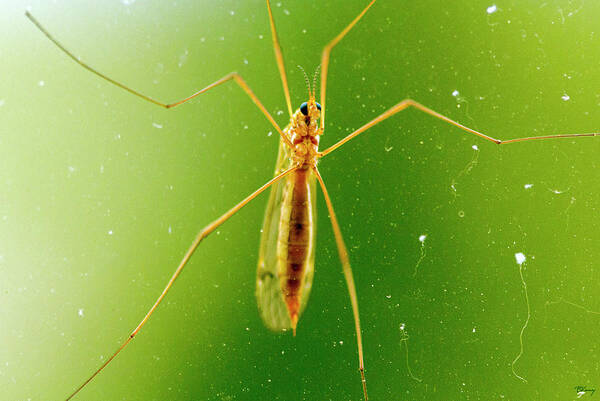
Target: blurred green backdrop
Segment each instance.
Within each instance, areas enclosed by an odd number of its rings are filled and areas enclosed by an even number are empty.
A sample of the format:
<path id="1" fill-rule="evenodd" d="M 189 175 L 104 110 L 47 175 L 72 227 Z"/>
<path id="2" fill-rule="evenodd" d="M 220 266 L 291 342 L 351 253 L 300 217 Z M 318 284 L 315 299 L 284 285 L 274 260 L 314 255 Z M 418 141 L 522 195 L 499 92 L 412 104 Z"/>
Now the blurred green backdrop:
<path id="1" fill-rule="evenodd" d="M 239 88 L 230 83 L 171 111 L 162 110 L 98 79 L 68 59 L 23 16 L 26 7 L 73 52 L 108 75 L 166 103 L 177 100 L 234 70 L 240 72 L 282 126 L 286 124 L 285 104 L 273 54 L 265 1 L 10 1 L 3 1 L 0 77 L 0 400 L 55 400 L 64 398 L 106 358 L 138 323 L 161 290 L 197 231 L 271 177 L 278 141 L 270 125 Z M 351 255 L 360 302 L 369 390 L 372 400 L 575 400 L 575 386 L 600 389 L 600 299 L 599 268 L 600 138 L 533 142 L 497 147 L 412 109 L 393 117 L 324 159 L 320 166 L 334 202 Z M 589 1 L 379 1 L 333 53 L 328 90 L 328 118 L 323 149 L 402 99 L 409 96 L 473 128 L 504 139 L 539 134 L 598 131 L 600 66 L 599 32 L 600 3 Z M 361 400 L 351 311 L 324 202 L 320 193 L 315 288 L 296 337 L 271 334 L 260 322 L 254 299 L 255 264 L 266 195 L 257 199 L 206 240 L 158 312 L 124 353 L 80 394 L 79 400 Z M 360 12 L 367 1 L 274 1 L 273 8 L 287 64 L 294 108 L 305 100 L 305 84 L 297 64 L 313 72 L 323 46 Z M 519 334 L 528 312 L 515 255 L 519 251 L 527 257 L 523 269 L 532 313 L 523 338 L 523 354 L 514 369 L 529 382 L 514 377 L 510 365 L 520 351 Z M 400 325 L 410 336 L 408 362 L 416 379 L 410 378 Z"/>

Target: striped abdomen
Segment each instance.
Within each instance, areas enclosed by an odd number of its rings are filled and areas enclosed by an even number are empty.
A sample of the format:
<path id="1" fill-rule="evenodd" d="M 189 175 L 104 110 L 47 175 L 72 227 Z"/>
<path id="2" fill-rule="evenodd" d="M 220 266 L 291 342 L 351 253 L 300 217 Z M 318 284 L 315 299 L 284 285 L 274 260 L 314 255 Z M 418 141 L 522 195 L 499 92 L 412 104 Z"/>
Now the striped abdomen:
<path id="1" fill-rule="evenodd" d="M 313 213 L 313 207 L 311 193 L 315 186 L 310 182 L 314 180 L 312 171 L 308 165 L 299 169 L 288 177 L 283 196 L 278 239 L 278 250 L 277 255 L 279 268 L 278 272 L 282 295 L 286 304 L 293 329 L 300 314 L 302 292 L 307 266 L 312 255 L 314 238 Z"/>
<path id="2" fill-rule="evenodd" d="M 279 331 L 295 328 L 296 322 L 292 322 L 292 313 L 297 320 L 305 307 L 311 290 L 314 272 L 316 207 L 315 202 L 316 178 L 310 166 L 304 166 L 277 183 L 272 188 L 266 210 L 262 230 L 257 271 L 256 294 L 260 315 L 266 326 L 272 330 Z M 275 172 L 277 174 L 290 167 L 289 153 L 285 143 L 281 142 Z"/>

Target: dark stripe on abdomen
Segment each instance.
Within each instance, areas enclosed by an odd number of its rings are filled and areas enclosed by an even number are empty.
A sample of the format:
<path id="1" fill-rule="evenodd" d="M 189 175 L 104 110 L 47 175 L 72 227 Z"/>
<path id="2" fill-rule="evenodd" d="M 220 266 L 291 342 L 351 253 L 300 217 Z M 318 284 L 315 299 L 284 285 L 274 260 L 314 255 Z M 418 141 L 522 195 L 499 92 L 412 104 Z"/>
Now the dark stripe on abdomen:
<path id="1" fill-rule="evenodd" d="M 311 214 L 309 179 L 310 169 L 307 165 L 307 168 L 297 170 L 290 179 L 294 182 L 291 196 L 289 229 L 286 268 L 287 284 L 284 293 L 288 297 L 294 297 L 299 295 L 302 280 L 309 252 L 309 248 L 311 240 Z"/>

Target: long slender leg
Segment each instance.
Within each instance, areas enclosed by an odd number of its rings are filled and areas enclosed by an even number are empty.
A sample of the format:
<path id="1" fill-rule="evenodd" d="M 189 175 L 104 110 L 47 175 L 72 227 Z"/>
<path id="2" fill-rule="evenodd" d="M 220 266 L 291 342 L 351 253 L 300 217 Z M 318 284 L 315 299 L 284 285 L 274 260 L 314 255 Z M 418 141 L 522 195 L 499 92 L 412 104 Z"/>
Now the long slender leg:
<path id="1" fill-rule="evenodd" d="M 217 219 L 203 229 L 196 237 L 173 274 L 162 292 L 145 316 L 118 349 L 86 380 L 71 394 L 67 397 L 67 401 L 71 399 L 81 390 L 109 364 L 130 342 L 143 327 L 157 308 L 168 292 L 188 262 L 201 241 L 243 207 L 269 187 L 296 169 L 298 167 L 292 167 L 276 176 L 254 192 Z"/>
<path id="2" fill-rule="evenodd" d="M 375 2 L 377 0 L 372 0 L 365 8 L 346 28 L 324 47 L 321 58 L 321 68 L 322 72 L 321 81 L 321 114 L 320 118 L 321 128 L 323 131 L 325 124 L 325 119 L 326 87 L 328 68 L 331 50 L 332 50 L 354 26 L 363 16 L 367 11 Z"/>
<path id="3" fill-rule="evenodd" d="M 357 295 L 348 254 L 336 216 L 334 210 L 333 206 L 324 182 L 317 168 L 314 166 L 314 171 L 321 186 L 330 216 L 330 220 L 332 225 L 340 259 L 350 298 L 354 317 L 358 351 L 359 365 L 364 396 L 365 401 L 369 400 L 368 399 L 364 369 L 363 347 L 362 342 Z"/>
<path id="4" fill-rule="evenodd" d="M 103 79 L 127 91 L 132 94 L 161 107 L 168 109 L 175 107 L 188 101 L 203 93 L 228 81 L 232 80 L 238 84 L 252 100 L 261 111 L 276 129 L 286 144 L 291 147 L 292 145 L 290 141 L 286 136 L 270 114 L 262 104 L 243 79 L 238 73 L 234 72 L 230 73 L 191 95 L 181 100 L 169 104 L 163 103 L 134 90 L 123 84 L 105 75 L 82 61 L 65 47 L 56 39 L 27 11 L 26 16 L 32 21 L 41 32 L 61 50 L 74 61 L 82 67 Z"/>
<path id="5" fill-rule="evenodd" d="M 600 136 L 600 132 L 594 133 L 561 134 L 525 137 L 506 140 L 497 139 L 484 134 L 461 124 L 423 105 L 411 99 L 405 99 L 347 136 L 322 152 L 319 153 L 320 158 L 330 153 L 347 142 L 375 125 L 397 113 L 409 107 L 413 107 L 428 114 L 459 128 L 467 132 L 499 145 L 538 139 L 548 139 L 563 138 Z"/>
<path id="6" fill-rule="evenodd" d="M 273 16 L 269 0 L 267 0 L 267 6 L 268 10 L 274 50 L 277 63 L 278 66 L 286 100 L 289 116 L 292 117 L 293 113 L 292 109 L 290 96 L 287 79 L 284 62 L 283 56 L 277 33 Z"/>

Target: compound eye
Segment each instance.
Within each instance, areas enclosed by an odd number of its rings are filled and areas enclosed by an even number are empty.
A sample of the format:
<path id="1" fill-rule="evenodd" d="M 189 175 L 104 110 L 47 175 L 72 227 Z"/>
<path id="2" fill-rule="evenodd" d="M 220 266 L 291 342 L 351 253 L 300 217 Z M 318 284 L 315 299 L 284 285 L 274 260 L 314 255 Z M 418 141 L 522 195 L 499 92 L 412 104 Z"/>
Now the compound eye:
<path id="1" fill-rule="evenodd" d="M 308 115 L 308 107 L 307 102 L 301 103 L 300 110 L 305 116 Z"/>
<path id="2" fill-rule="evenodd" d="M 317 108 L 320 112 L 321 110 L 321 105 L 318 103 L 316 103 Z"/>

